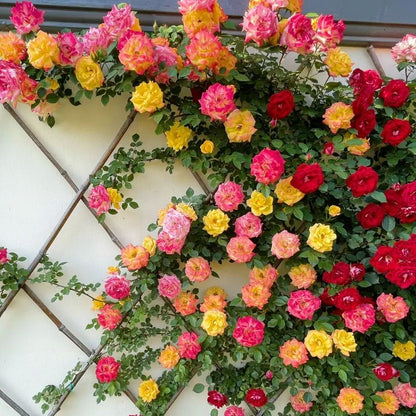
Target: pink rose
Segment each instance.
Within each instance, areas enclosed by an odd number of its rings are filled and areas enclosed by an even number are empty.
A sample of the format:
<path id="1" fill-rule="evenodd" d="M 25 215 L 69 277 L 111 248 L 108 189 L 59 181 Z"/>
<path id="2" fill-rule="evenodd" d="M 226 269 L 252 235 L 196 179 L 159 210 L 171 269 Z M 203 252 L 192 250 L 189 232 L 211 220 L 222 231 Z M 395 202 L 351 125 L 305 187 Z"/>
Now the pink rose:
<path id="1" fill-rule="evenodd" d="M 172 239 L 180 240 L 186 238 L 187 234 L 189 233 L 191 224 L 191 220 L 185 215 L 173 208 L 170 208 L 166 214 L 163 223 L 163 231 L 167 233 Z"/>
<path id="2" fill-rule="evenodd" d="M 196 359 L 201 350 L 201 347 L 198 341 L 198 335 L 193 332 L 186 332 L 179 336 L 178 343 L 179 353 L 182 358 L 192 359 Z"/>
<path id="3" fill-rule="evenodd" d="M 251 175 L 255 176 L 256 181 L 267 185 L 268 184 L 276 182 L 281 176 L 284 172 L 285 161 L 278 150 L 273 150 L 266 148 L 259 153 L 255 156 L 253 158 L 251 165 Z"/>
<path id="4" fill-rule="evenodd" d="M 201 10 L 206 10 L 210 12 L 212 12 L 214 8 L 215 2 L 215 0 L 180 0 L 178 1 L 179 11 L 181 14 L 185 14 L 192 11 Z"/>
<path id="5" fill-rule="evenodd" d="M 353 331 L 357 331 L 361 333 L 364 333 L 374 325 L 375 321 L 375 310 L 372 304 L 366 303 L 362 303 L 355 307 L 354 309 L 343 312 L 342 316 L 345 322 L 345 326 Z"/>
<path id="6" fill-rule="evenodd" d="M 195 257 L 188 260 L 185 266 L 185 273 L 189 280 L 195 282 L 202 282 L 209 278 L 211 274 L 211 268 L 209 262 L 205 259 L 201 257 Z"/>
<path id="7" fill-rule="evenodd" d="M 396 44 L 391 50 L 392 56 L 396 63 L 403 62 L 416 62 L 416 36 L 411 34 L 406 34 L 401 41 Z"/>
<path id="8" fill-rule="evenodd" d="M 83 46 L 81 42 L 75 34 L 71 32 L 66 33 L 58 33 L 57 37 L 60 54 L 60 61 L 62 65 L 75 65 L 76 61 L 82 56 L 83 50 Z"/>
<path id="9" fill-rule="evenodd" d="M 124 266 L 126 266 L 130 272 L 131 271 L 138 270 L 147 266 L 150 256 L 149 252 L 142 246 L 133 246 L 131 243 L 121 250 L 121 258 Z"/>
<path id="10" fill-rule="evenodd" d="M 160 295 L 166 297 L 170 299 L 174 299 L 180 294 L 181 290 L 181 283 L 176 275 L 168 275 L 166 274 L 158 280 L 158 291 Z"/>
<path id="11" fill-rule="evenodd" d="M 236 90 L 233 85 L 224 85 L 217 83 L 212 85 L 203 93 L 199 102 L 201 106 L 201 113 L 207 115 L 211 118 L 211 121 L 215 120 L 226 121 L 228 114 L 235 110 L 236 106 L 234 100 L 234 94 Z"/>
<path id="12" fill-rule="evenodd" d="M 119 39 L 135 24 L 135 16 L 131 9 L 131 6 L 127 4 L 124 4 L 123 7 L 118 8 L 115 4 L 112 8 L 103 19 L 105 28 L 112 40 Z"/>
<path id="13" fill-rule="evenodd" d="M 111 297 L 115 299 L 123 299 L 130 295 L 130 288 L 131 282 L 124 275 L 112 274 L 106 279 L 105 286 L 105 290 L 107 294 Z"/>
<path id="14" fill-rule="evenodd" d="M 264 330 L 265 324 L 262 322 L 250 316 L 246 316 L 238 319 L 233 335 L 234 339 L 243 346 L 248 347 L 252 347 L 261 344 L 263 340 L 264 336 Z"/>
<path id="15" fill-rule="evenodd" d="M 7 248 L 0 248 L 0 265 L 7 263 L 10 260 L 7 257 L 7 256 L 8 255 Z"/>
<path id="16" fill-rule="evenodd" d="M 416 404 L 416 388 L 412 387 L 410 383 L 399 383 L 398 385 L 394 387 L 394 393 L 397 397 L 402 405 L 403 406 L 408 407 L 413 409 Z"/>
<path id="17" fill-rule="evenodd" d="M 111 201 L 107 189 L 102 185 L 97 185 L 99 186 L 93 187 L 88 198 L 88 202 L 90 207 L 96 210 L 97 214 L 100 215 L 106 212 L 110 209 L 111 205 Z"/>
<path id="18" fill-rule="evenodd" d="M 322 50 L 327 50 L 335 47 L 341 42 L 345 28 L 345 23 L 341 20 L 335 22 L 332 15 L 320 15 L 316 21 L 315 38 L 319 41 L 322 46 Z"/>
<path id="19" fill-rule="evenodd" d="M 252 40 L 261 46 L 266 41 L 278 32 L 278 19 L 276 13 L 261 4 L 260 4 L 245 12 L 242 28 L 246 32 L 245 43 L 247 43 Z"/>
<path id="20" fill-rule="evenodd" d="M 44 12 L 37 9 L 31 2 L 27 1 L 22 1 L 21 3 L 17 2 L 15 6 L 11 10 L 12 15 L 11 15 L 10 19 L 16 29 L 18 34 L 26 34 L 32 31 L 37 31 L 40 29 L 40 25 L 44 22 Z"/>
<path id="21" fill-rule="evenodd" d="M 22 91 L 22 82 L 27 76 L 20 65 L 4 60 L 0 60 L 0 103 L 11 102 L 15 108 L 18 101 L 21 97 Z"/>
<path id="22" fill-rule="evenodd" d="M 271 251 L 273 255 L 280 259 L 290 258 L 300 250 L 299 245 L 300 247 L 300 241 L 298 236 L 289 232 L 285 230 L 279 233 L 275 234 L 272 239 L 272 244 Z"/>
<path id="23" fill-rule="evenodd" d="M 106 50 L 111 43 L 111 38 L 110 36 L 104 27 L 94 28 L 96 27 L 91 27 L 83 36 L 82 41 L 84 53 L 88 55 L 96 53 L 101 50 Z"/>
<path id="24" fill-rule="evenodd" d="M 378 309 L 382 312 L 387 322 L 392 323 L 396 322 L 406 317 L 409 311 L 409 307 L 406 302 L 403 298 L 399 296 L 395 297 L 391 294 L 381 293 L 376 301 Z"/>
<path id="25" fill-rule="evenodd" d="M 235 232 L 238 237 L 243 237 L 254 238 L 259 236 L 262 232 L 262 225 L 261 219 L 250 212 L 237 218 L 235 222 Z"/>
<path id="26" fill-rule="evenodd" d="M 243 408 L 234 405 L 227 408 L 224 413 L 224 416 L 245 416 L 245 414 Z"/>
<path id="27" fill-rule="evenodd" d="M 312 27 L 311 20 L 302 14 L 296 13 L 291 16 L 283 32 L 280 41 L 280 45 L 287 46 L 288 50 L 303 54 L 307 54 L 312 52 L 315 33 Z"/>
<path id="28" fill-rule="evenodd" d="M 227 181 L 219 185 L 217 190 L 214 195 L 214 199 L 216 204 L 222 211 L 227 212 L 231 212 L 237 210 L 239 205 L 244 201 L 244 194 L 240 185 L 231 181 Z"/>
<path id="29" fill-rule="evenodd" d="M 118 374 L 121 364 L 114 359 L 114 358 L 109 356 L 105 356 L 100 359 L 97 363 L 96 372 L 96 377 L 100 383 L 107 383 L 117 379 Z"/>
<path id="30" fill-rule="evenodd" d="M 180 239 L 175 239 L 171 237 L 170 237 L 168 233 L 164 231 L 162 231 L 158 236 L 157 241 L 157 245 L 158 249 L 166 253 L 167 254 L 173 254 L 175 253 L 180 254 L 183 247 L 185 243 L 186 238 Z"/>
<path id="31" fill-rule="evenodd" d="M 115 309 L 112 305 L 106 304 L 100 311 L 97 316 L 98 323 L 105 329 L 111 330 L 115 329 L 122 319 L 122 315 L 119 309 Z"/>
<path id="32" fill-rule="evenodd" d="M 228 243 L 226 248 L 229 258 L 237 263 L 245 263 L 249 261 L 254 257 L 255 253 L 252 252 L 256 246 L 248 237 L 232 237 Z"/>
<path id="33" fill-rule="evenodd" d="M 288 301 L 287 310 L 291 315 L 303 320 L 312 320 L 315 311 L 319 309 L 321 305 L 321 300 L 313 295 L 313 293 L 308 290 L 298 290 L 291 293 L 290 297 Z"/>

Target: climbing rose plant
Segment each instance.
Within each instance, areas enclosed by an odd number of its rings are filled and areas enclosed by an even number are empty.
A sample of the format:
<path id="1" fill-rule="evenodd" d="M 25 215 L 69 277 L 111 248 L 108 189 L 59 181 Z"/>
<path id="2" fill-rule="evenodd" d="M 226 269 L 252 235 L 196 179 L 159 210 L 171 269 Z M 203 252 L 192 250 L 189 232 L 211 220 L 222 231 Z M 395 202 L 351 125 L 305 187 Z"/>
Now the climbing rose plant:
<path id="1" fill-rule="evenodd" d="M 106 105 L 117 94 L 128 96 L 126 109 L 149 115 L 154 120 L 156 133 L 166 136 L 166 147 L 142 150 L 139 135 L 133 135 L 131 147 L 118 149 L 113 160 L 95 176 L 88 201 L 100 219 L 121 209 L 137 208 L 138 203 L 122 195 L 150 160 L 162 160 L 171 172 L 176 161 L 206 177 L 212 193 L 196 196 L 192 190 L 160 210 L 143 243 L 129 243 L 116 258 L 119 264 L 109 267 L 101 295 L 93 297 L 97 316 L 89 327 L 103 330 L 104 349 L 97 363 L 95 393 L 99 402 L 126 389 L 132 380 L 140 380 L 137 404 L 143 416 L 163 414 L 177 390 L 189 384 L 193 376 L 207 371 L 206 385 L 196 384 L 193 391 L 207 391 L 206 399 L 213 407 L 212 416 L 224 407 L 226 416 L 243 414 L 242 401 L 270 416 L 275 396 L 289 388 L 291 397 L 282 414 L 339 415 L 346 414 L 410 414 L 416 403 L 415 350 L 416 221 L 415 114 L 415 82 L 410 79 L 416 62 L 416 37 L 408 34 L 391 51 L 405 79 L 382 79 L 376 71 L 355 69 L 348 55 L 339 47 L 346 26 L 330 16 L 302 15 L 302 0 L 251 0 L 242 23 L 243 37 L 221 33 L 221 28 L 234 29 L 216 0 L 178 0 L 184 26 L 158 27 L 151 33 L 142 32 L 138 18 L 129 5 L 114 6 L 100 25 L 82 33 L 63 32 L 53 36 L 41 30 L 44 15 L 29 2 L 16 3 L 11 18 L 16 30 L 0 34 L 0 102 L 14 105 L 25 103 L 52 127 L 57 103 L 64 98 L 76 106 L 95 95 Z M 64 285 L 62 265 L 45 258 L 35 280 L 64 286 L 54 299 L 73 291 L 90 296 L 99 285 L 83 285 L 74 278 Z M 244 263 L 247 267 L 247 282 L 233 299 L 215 282 L 217 263 Z M 0 254 L 2 298 L 26 275 L 17 263 L 24 260 L 2 248 Z M 59 387 L 49 386 L 35 397 L 47 411 L 81 368 L 77 366 Z M 166 369 L 158 379 L 152 377 L 151 365 Z M 200 285 L 209 279 L 212 286 L 204 292 Z"/>

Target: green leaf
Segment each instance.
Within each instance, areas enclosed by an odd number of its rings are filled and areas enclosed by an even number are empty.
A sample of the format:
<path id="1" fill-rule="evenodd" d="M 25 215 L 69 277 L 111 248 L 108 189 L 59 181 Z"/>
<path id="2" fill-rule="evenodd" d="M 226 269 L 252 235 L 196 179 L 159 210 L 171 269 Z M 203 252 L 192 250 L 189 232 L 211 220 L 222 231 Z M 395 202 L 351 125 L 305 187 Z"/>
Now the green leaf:
<path id="1" fill-rule="evenodd" d="M 199 383 L 194 385 L 193 390 L 196 393 L 200 393 L 204 391 L 205 386 L 203 384 Z"/>
<path id="2" fill-rule="evenodd" d="M 54 103 L 58 102 L 60 98 L 59 95 L 58 95 L 54 93 L 51 93 L 46 96 L 46 101 L 49 103 Z"/>
<path id="3" fill-rule="evenodd" d="M 218 416 L 218 410 L 216 409 L 212 409 L 210 415 L 211 416 Z"/>
<path id="4" fill-rule="evenodd" d="M 386 202 L 386 198 L 384 193 L 379 191 L 375 191 L 368 195 L 370 196 L 370 197 L 379 202 L 384 203 Z"/>
<path id="5" fill-rule="evenodd" d="M 345 383 L 347 383 L 348 378 L 347 374 L 344 370 L 340 369 L 338 373 L 339 378 Z"/>
<path id="6" fill-rule="evenodd" d="M 382 223 L 382 227 L 385 231 L 390 232 L 394 230 L 396 223 L 396 219 L 390 216 L 386 216 L 383 221 Z"/>

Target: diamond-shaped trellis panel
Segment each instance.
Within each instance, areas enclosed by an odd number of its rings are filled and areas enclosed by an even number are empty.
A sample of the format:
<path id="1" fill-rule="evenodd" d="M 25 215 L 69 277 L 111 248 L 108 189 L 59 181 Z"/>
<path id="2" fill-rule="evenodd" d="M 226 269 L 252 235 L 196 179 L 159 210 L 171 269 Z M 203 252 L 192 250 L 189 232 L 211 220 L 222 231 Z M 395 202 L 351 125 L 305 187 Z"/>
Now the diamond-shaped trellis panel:
<path id="1" fill-rule="evenodd" d="M 5 393 L 15 401 L 32 416 L 38 416 L 42 414 L 40 408 L 31 398 L 48 384 L 59 384 L 68 370 L 72 368 L 78 361 L 86 358 L 82 352 L 62 334 L 57 331 L 55 327 L 42 311 L 21 290 L 0 320 L 0 384 Z"/>
<path id="2" fill-rule="evenodd" d="M 3 416 L 18 416 L 18 413 L 16 412 L 8 405 L 2 400 L 0 398 L 0 414 Z"/>

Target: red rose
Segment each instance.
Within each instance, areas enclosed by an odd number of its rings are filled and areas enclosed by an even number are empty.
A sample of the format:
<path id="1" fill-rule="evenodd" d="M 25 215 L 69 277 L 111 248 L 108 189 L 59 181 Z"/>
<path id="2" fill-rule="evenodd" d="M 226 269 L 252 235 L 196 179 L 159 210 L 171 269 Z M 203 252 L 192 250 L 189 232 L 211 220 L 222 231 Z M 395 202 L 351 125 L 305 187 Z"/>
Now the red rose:
<path id="1" fill-rule="evenodd" d="M 362 281 L 366 273 L 364 265 L 361 263 L 350 264 L 350 270 L 349 275 L 352 280 L 357 282 Z"/>
<path id="2" fill-rule="evenodd" d="M 355 116 L 356 116 L 362 113 L 367 110 L 369 106 L 373 103 L 374 99 L 374 96 L 372 90 L 369 94 L 365 94 L 363 93 L 359 94 L 356 98 L 352 103 L 352 108 Z"/>
<path id="3" fill-rule="evenodd" d="M 411 286 L 416 284 L 416 264 L 407 264 L 399 263 L 386 274 L 386 278 L 401 288 L 406 289 Z"/>
<path id="4" fill-rule="evenodd" d="M 245 397 L 246 402 L 251 405 L 257 407 L 261 407 L 265 405 L 268 401 L 267 397 L 262 389 L 249 389 Z"/>
<path id="5" fill-rule="evenodd" d="M 393 255 L 399 262 L 414 263 L 416 262 L 416 246 L 414 241 L 409 240 L 405 241 L 401 240 L 395 243 L 393 247 Z"/>
<path id="6" fill-rule="evenodd" d="M 385 209 L 381 205 L 370 203 L 357 214 L 357 218 L 363 228 L 369 229 L 381 226 L 381 225 L 386 214 Z"/>
<path id="7" fill-rule="evenodd" d="M 386 211 L 389 215 L 399 219 L 403 223 L 410 223 L 416 221 L 416 181 L 403 185 L 395 184 L 392 188 L 385 191 L 387 202 L 383 205 Z"/>
<path id="8" fill-rule="evenodd" d="M 386 246 L 379 246 L 376 252 L 370 260 L 370 264 L 375 268 L 377 272 L 381 273 L 385 273 L 392 269 L 397 264 L 397 260 L 394 256 L 394 251 L 392 247 Z"/>
<path id="9" fill-rule="evenodd" d="M 107 356 L 102 358 L 97 362 L 96 371 L 96 377 L 100 383 L 107 383 L 113 380 L 117 379 L 119 369 L 121 364 L 116 361 L 113 357 Z"/>
<path id="10" fill-rule="evenodd" d="M 377 185 L 378 181 L 378 174 L 370 167 L 360 166 L 356 172 L 352 174 L 347 178 L 346 183 L 347 187 L 351 189 L 354 197 L 359 197 L 370 193 L 376 190 Z"/>
<path id="11" fill-rule="evenodd" d="M 327 287 L 324 290 L 324 291 L 319 297 L 323 304 L 324 303 L 326 305 L 331 306 L 335 305 L 334 304 L 333 296 L 331 296 L 329 295 L 329 291 Z"/>
<path id="12" fill-rule="evenodd" d="M 360 69 L 355 69 L 352 73 L 349 79 L 349 83 L 353 88 L 354 95 L 358 95 L 364 92 L 373 94 L 375 90 L 379 89 L 383 82 L 377 71 L 373 70 L 368 70 L 364 71 Z"/>
<path id="13" fill-rule="evenodd" d="M 406 101 L 410 93 L 410 89 L 403 80 L 392 80 L 380 90 L 380 98 L 382 98 L 385 106 L 397 108 L 402 106 Z"/>
<path id="14" fill-rule="evenodd" d="M 333 142 L 328 142 L 324 144 L 324 147 L 322 153 L 326 155 L 332 155 L 334 153 L 335 147 Z"/>
<path id="15" fill-rule="evenodd" d="M 292 111 L 294 107 L 294 98 L 292 92 L 288 90 L 284 90 L 274 94 L 270 97 L 269 102 L 267 106 L 267 114 L 274 120 L 279 120 L 284 118 L 288 116 Z"/>
<path id="16" fill-rule="evenodd" d="M 322 185 L 324 181 L 324 175 L 322 170 L 318 162 L 310 165 L 302 164 L 298 166 L 294 175 L 291 181 L 291 185 L 306 194 L 315 192 Z"/>
<path id="17" fill-rule="evenodd" d="M 371 132 L 375 128 L 376 122 L 375 111 L 372 109 L 368 110 L 360 112 L 362 113 L 357 114 L 351 122 L 351 126 L 357 130 L 357 136 L 360 138 L 366 138 Z"/>
<path id="18" fill-rule="evenodd" d="M 323 272 L 323 280 L 327 283 L 331 283 L 339 285 L 345 285 L 351 283 L 350 269 L 350 265 L 344 262 L 339 262 L 335 264 L 330 272 Z"/>
<path id="19" fill-rule="evenodd" d="M 392 378 L 400 376 L 400 372 L 390 365 L 391 364 L 386 363 L 379 363 L 373 370 L 374 373 L 377 377 L 378 378 L 383 381 L 388 381 Z"/>
<path id="20" fill-rule="evenodd" d="M 337 308 L 343 311 L 351 310 L 356 308 L 362 301 L 362 296 L 356 288 L 352 287 L 348 288 L 342 290 L 333 298 L 334 304 Z"/>
<path id="21" fill-rule="evenodd" d="M 216 406 L 214 407 L 220 408 L 227 404 L 228 400 L 227 396 L 215 390 L 212 390 L 208 392 L 208 396 L 207 401 L 209 404 Z"/>
<path id="22" fill-rule="evenodd" d="M 380 137 L 383 137 L 383 142 L 395 146 L 399 145 L 402 142 L 410 135 L 411 131 L 411 127 L 410 123 L 406 120 L 397 119 L 393 119 L 388 121 L 384 127 Z"/>

